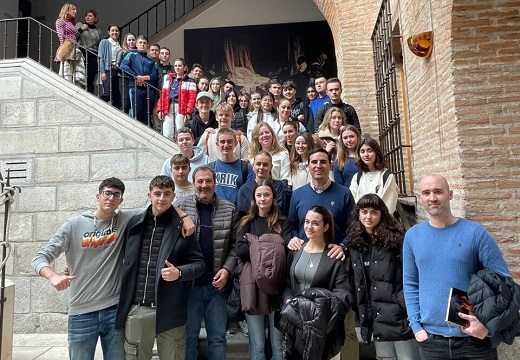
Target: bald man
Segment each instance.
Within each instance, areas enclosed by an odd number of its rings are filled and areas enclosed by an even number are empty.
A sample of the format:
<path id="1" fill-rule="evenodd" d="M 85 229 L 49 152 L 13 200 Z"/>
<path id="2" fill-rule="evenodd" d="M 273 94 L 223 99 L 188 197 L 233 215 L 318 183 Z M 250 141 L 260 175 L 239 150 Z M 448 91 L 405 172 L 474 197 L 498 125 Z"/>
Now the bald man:
<path id="1" fill-rule="evenodd" d="M 498 359 L 496 351 L 488 337 L 488 330 L 475 316 L 463 314 L 459 315 L 470 322 L 468 327 L 462 328 L 447 324 L 445 317 L 450 288 L 454 287 L 466 291 L 472 274 L 476 274 L 480 269 L 487 268 L 507 277 L 511 276 L 494 238 L 479 224 L 453 215 L 449 204 L 453 197 L 453 193 L 444 177 L 431 174 L 420 180 L 419 187 L 419 194 L 423 207 L 429 215 L 429 221 L 413 226 L 405 235 L 403 255 L 404 294 L 410 325 L 416 337 L 423 360 L 452 359 L 476 359 L 489 360 Z"/>

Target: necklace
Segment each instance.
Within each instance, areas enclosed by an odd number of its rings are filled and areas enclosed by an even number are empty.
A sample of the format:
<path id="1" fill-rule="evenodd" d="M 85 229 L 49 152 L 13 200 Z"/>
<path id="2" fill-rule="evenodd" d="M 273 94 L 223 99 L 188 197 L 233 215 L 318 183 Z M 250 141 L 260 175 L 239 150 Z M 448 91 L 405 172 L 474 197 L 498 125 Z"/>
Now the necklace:
<path id="1" fill-rule="evenodd" d="M 320 254 L 318 253 L 309 253 L 309 259 L 310 263 L 309 267 L 312 268 L 314 267 L 314 262 L 318 259 Z M 313 260 L 313 255 L 317 255 L 316 256 Z"/>

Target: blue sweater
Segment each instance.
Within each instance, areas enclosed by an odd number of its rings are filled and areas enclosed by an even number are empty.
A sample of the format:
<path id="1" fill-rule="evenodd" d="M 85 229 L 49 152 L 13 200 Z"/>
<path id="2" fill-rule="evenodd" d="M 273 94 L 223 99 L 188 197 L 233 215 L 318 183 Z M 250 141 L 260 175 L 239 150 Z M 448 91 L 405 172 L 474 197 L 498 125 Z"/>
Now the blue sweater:
<path id="1" fill-rule="evenodd" d="M 480 224 L 461 218 L 448 227 L 440 228 L 433 227 L 428 221 L 414 226 L 405 234 L 403 253 L 403 267 L 404 295 L 410 324 L 414 333 L 422 329 L 434 334 L 450 337 L 461 337 L 468 336 L 458 328 L 445 322 L 445 318 L 450 288 L 454 287 L 466 291 L 471 275 L 484 268 L 492 269 L 503 275 L 510 276 L 501 252 L 492 236 Z"/>
<path id="2" fill-rule="evenodd" d="M 309 106 L 311 110 L 314 117 L 315 118 L 320 107 L 321 107 L 326 103 L 330 101 L 330 99 L 328 95 L 321 97 L 318 94 L 318 97 L 314 100 L 311 102 Z"/>
<path id="3" fill-rule="evenodd" d="M 339 168 L 338 164 L 338 160 L 334 161 L 333 169 L 334 179 L 335 182 L 346 187 L 350 187 L 351 181 L 354 175 L 358 173 L 360 169 L 355 165 L 356 161 L 354 158 L 349 158 L 349 160 L 345 163 L 342 172 Z"/>
<path id="4" fill-rule="evenodd" d="M 293 231 L 293 235 L 305 240 L 306 238 L 303 226 L 306 213 L 312 206 L 319 205 L 326 207 L 332 213 L 335 224 L 335 244 L 346 242 L 346 233 L 355 204 L 354 200 L 348 188 L 332 182 L 326 190 L 319 194 L 315 192 L 309 184 L 302 186 L 294 191 L 291 200 L 289 214 L 289 222 Z"/>

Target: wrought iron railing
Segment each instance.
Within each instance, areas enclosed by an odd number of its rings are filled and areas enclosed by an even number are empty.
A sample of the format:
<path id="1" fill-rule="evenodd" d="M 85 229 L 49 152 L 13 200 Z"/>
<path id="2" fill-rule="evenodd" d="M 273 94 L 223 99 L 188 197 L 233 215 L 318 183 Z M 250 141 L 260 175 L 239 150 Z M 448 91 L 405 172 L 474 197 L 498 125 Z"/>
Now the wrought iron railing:
<path id="1" fill-rule="evenodd" d="M 59 44 L 57 33 L 56 31 L 32 18 L 0 19 L 0 43 L 1 59 L 29 58 L 54 71 L 59 73 L 59 62 L 54 61 L 57 48 Z M 133 75 L 117 67 L 116 71 L 110 71 L 108 80 L 110 85 L 110 94 L 103 99 L 111 104 L 118 103 L 124 104 L 119 110 L 126 111 L 124 107 L 125 102 L 129 104 L 129 92 L 130 88 L 128 82 L 135 78 Z M 150 105 L 159 93 L 159 89 L 145 82 L 143 86 L 146 87 L 147 102 L 147 122 L 148 126 L 152 127 L 153 106 Z M 82 51 L 85 63 L 85 77 L 88 78 L 88 60 L 93 58 L 97 59 L 99 65 L 99 58 L 98 54 L 81 46 L 76 44 L 75 47 Z M 113 96 L 112 81 L 112 76 L 116 76 L 118 81 L 114 81 L 121 89 L 121 96 L 120 101 L 115 101 Z M 97 91 L 93 91 L 95 96 L 102 97 L 101 86 L 98 86 Z M 137 106 L 135 97 L 134 96 L 134 110 Z M 134 92 L 138 88 L 134 80 Z M 79 87 L 85 89 L 84 85 Z M 136 117 L 136 113 L 134 113 L 134 120 Z"/>
<path id="2" fill-rule="evenodd" d="M 399 109 L 398 89 L 396 75 L 396 67 L 392 42 L 393 38 L 392 31 L 392 20 L 389 0 L 383 0 L 372 36 L 374 66 L 375 70 L 376 93 L 377 103 L 377 110 L 379 129 L 379 141 L 390 169 L 394 174 L 400 190 L 400 196 L 407 193 L 405 168 L 403 157 L 403 148 L 410 146 L 408 145 L 403 145 L 401 137 L 401 121 Z"/>
<path id="3" fill-rule="evenodd" d="M 162 0 L 152 6 L 121 27 L 121 34 L 126 34 L 130 32 L 136 35 L 144 35 L 149 38 L 167 27 L 201 5 L 209 0 Z"/>

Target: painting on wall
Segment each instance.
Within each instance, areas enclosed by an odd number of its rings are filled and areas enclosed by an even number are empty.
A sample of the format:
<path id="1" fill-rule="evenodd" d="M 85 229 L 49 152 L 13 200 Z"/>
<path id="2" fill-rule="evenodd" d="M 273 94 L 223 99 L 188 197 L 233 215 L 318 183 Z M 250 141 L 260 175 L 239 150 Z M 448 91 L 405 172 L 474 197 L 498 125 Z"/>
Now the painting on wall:
<path id="1" fill-rule="evenodd" d="M 326 21 L 315 22 L 263 25 L 185 30 L 185 56 L 189 66 L 196 62 L 202 64 L 207 78 L 219 77 L 224 80 L 229 79 L 235 82 L 239 91 L 251 93 L 255 91 L 265 91 L 267 82 L 271 79 L 276 78 L 283 82 L 287 80 L 293 80 L 297 86 L 297 96 L 301 98 L 305 95 L 305 89 L 310 79 L 320 75 L 331 77 L 337 76 L 336 60 L 333 40 L 331 31 Z"/>

